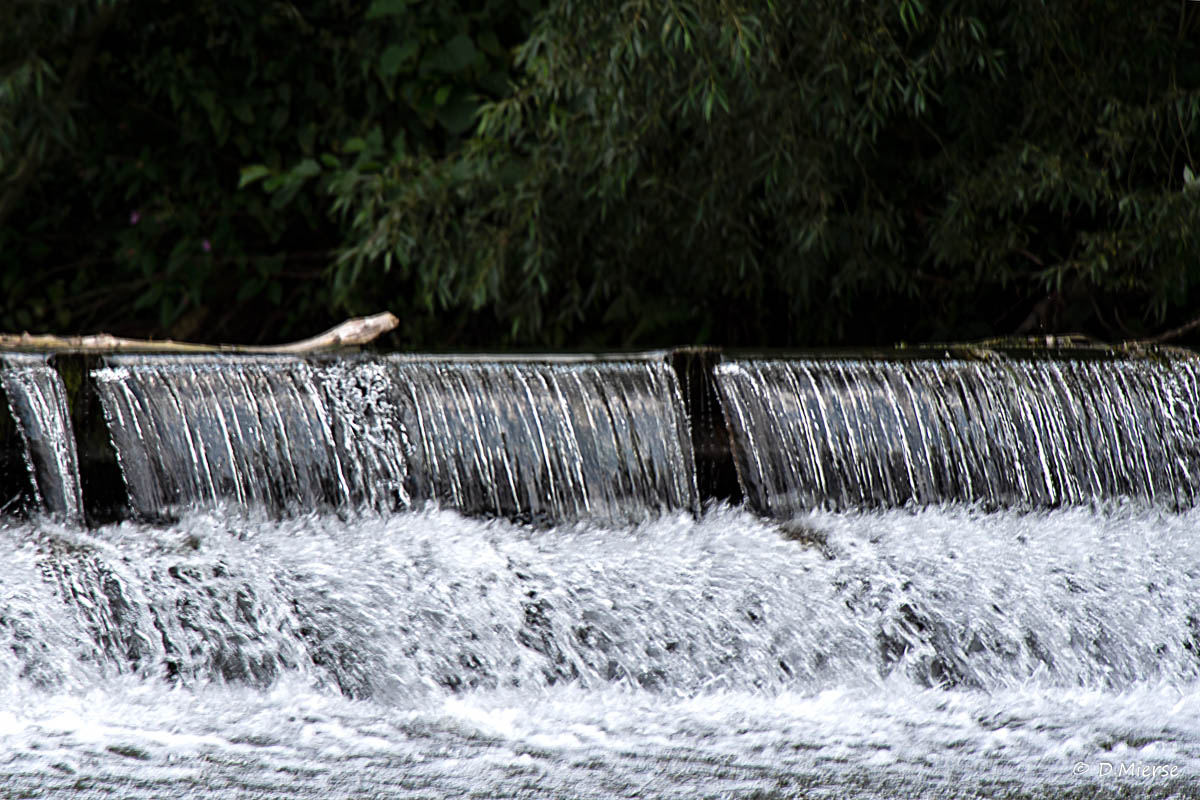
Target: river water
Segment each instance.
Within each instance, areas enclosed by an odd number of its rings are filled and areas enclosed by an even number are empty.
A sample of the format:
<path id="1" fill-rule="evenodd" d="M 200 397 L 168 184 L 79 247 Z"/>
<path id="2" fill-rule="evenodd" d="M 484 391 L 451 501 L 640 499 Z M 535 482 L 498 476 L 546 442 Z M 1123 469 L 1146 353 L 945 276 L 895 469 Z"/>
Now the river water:
<path id="1" fill-rule="evenodd" d="M 10 522 L 0 537 L 0 780 L 5 795 L 36 797 L 701 797 L 728 798 L 839 797 L 1200 797 L 1200 517 L 1129 506 L 1022 513 L 946 508 L 805 513 L 783 528 L 739 510 L 717 507 L 697 519 L 685 513 L 629 527 L 586 522 L 541 529 L 435 511 L 376 516 L 318 514 L 278 521 L 232 512 L 192 512 L 169 524 L 125 523 L 86 531 L 48 521 Z"/>

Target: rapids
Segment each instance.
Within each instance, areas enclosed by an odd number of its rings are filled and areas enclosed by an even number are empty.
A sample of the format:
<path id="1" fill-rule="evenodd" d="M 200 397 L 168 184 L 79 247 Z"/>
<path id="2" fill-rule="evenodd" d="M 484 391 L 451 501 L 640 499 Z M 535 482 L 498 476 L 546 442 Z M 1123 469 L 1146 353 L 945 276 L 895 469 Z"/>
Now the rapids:
<path id="1" fill-rule="evenodd" d="M 1023 513 L 954 508 L 808 513 L 781 529 L 738 509 L 714 508 L 698 520 L 685 513 L 619 529 L 584 522 L 541 529 L 433 510 L 386 516 L 309 515 L 279 520 L 227 509 L 188 514 L 169 526 L 130 522 L 84 531 L 49 520 L 10 524 L 0 539 L 0 684 L 0 727 L 6 788 L 33 796 L 489 797 L 792 797 L 927 797 L 1191 796 L 1200 765 L 1200 553 L 1192 544 L 1200 515 L 1114 507 Z"/>

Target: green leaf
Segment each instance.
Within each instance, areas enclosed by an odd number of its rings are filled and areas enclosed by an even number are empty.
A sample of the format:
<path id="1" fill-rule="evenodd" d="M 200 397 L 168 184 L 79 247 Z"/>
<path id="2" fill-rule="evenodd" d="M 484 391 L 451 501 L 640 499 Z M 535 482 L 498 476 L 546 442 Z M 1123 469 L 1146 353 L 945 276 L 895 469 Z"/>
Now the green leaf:
<path id="1" fill-rule="evenodd" d="M 258 294 L 262 287 L 263 283 L 261 279 L 252 278 L 243 282 L 239 288 L 236 298 L 236 303 L 241 304 Z"/>
<path id="2" fill-rule="evenodd" d="M 366 19 L 375 19 L 403 14 L 407 9 L 408 4 L 407 0 L 373 0 L 366 14 Z"/>
<path id="3" fill-rule="evenodd" d="M 255 182 L 269 175 L 271 170 L 263 164 L 255 164 L 244 167 L 240 170 L 240 177 L 238 185 L 239 189 Z"/>
<path id="4" fill-rule="evenodd" d="M 293 176 L 301 178 L 307 178 L 312 177 L 320 173 L 322 167 L 313 159 L 309 158 L 303 160 L 290 170 Z"/>
<path id="5" fill-rule="evenodd" d="M 383 137 L 381 128 L 377 126 L 370 130 L 366 138 L 366 148 L 372 153 L 377 153 L 383 151 Z"/>
<path id="6" fill-rule="evenodd" d="M 439 121 L 451 134 L 460 135 L 464 133 L 474 125 L 478 106 L 474 99 L 468 96 L 463 96 L 457 98 L 438 110 L 437 115 Z"/>
<path id="7" fill-rule="evenodd" d="M 383 53 L 380 59 L 380 72 L 385 77 L 393 77 L 401 72 L 405 63 L 416 55 L 419 49 L 419 43 L 414 40 L 410 40 L 400 45 L 391 45 Z"/>
<path id="8" fill-rule="evenodd" d="M 313 151 L 316 137 L 316 128 L 315 124 L 311 123 L 301 128 L 297 135 L 297 140 L 303 153 L 310 153 Z"/>
<path id="9" fill-rule="evenodd" d="M 478 42 L 479 48 L 490 55 L 499 57 L 503 56 L 504 52 L 497 35 L 492 31 L 484 31 L 478 37 Z"/>
<path id="10" fill-rule="evenodd" d="M 502 70 L 493 70 L 479 79 L 480 85 L 486 90 L 499 97 L 503 97 L 509 93 L 511 77 Z"/>
<path id="11" fill-rule="evenodd" d="M 157 303 L 164 293 L 165 282 L 161 281 L 156 281 L 151 283 L 150 288 L 133 303 L 133 310 L 140 310 L 148 308 Z"/>
<path id="12" fill-rule="evenodd" d="M 461 72 L 473 63 L 478 53 L 470 37 L 465 34 L 459 34 L 447 42 L 435 55 L 433 61 L 434 65 L 443 71 L 452 73 Z"/>
<path id="13" fill-rule="evenodd" d="M 249 99 L 245 98 L 240 98 L 230 103 L 230 109 L 237 120 L 242 123 L 248 125 L 253 124 L 255 119 L 253 108 Z"/>

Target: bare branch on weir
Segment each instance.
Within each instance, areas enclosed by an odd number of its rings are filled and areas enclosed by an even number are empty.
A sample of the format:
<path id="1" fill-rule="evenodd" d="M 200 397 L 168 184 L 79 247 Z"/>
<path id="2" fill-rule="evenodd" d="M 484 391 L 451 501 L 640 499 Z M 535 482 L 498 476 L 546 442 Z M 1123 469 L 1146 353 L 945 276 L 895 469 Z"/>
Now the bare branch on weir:
<path id="1" fill-rule="evenodd" d="M 164 340 L 133 339 L 118 337 L 105 333 L 80 336 L 35 335 L 27 333 L 17 334 L 0 334 L 0 349 L 55 351 L 69 351 L 95 353 L 236 353 L 263 354 L 312 354 L 365 345 L 395 328 L 400 320 L 389 311 L 370 316 L 349 319 L 316 336 L 290 343 L 270 346 L 210 345 Z"/>

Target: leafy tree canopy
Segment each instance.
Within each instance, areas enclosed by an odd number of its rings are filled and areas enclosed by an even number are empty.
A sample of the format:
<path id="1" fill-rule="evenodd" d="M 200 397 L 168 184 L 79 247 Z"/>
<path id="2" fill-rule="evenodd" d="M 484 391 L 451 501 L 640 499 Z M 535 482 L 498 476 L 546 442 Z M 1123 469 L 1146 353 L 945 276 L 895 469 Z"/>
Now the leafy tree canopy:
<path id="1" fill-rule="evenodd" d="M 317 177 L 346 155 L 369 151 L 386 159 L 412 151 L 441 159 L 461 146 L 480 104 L 508 92 L 513 47 L 525 38 L 533 0 L 450 0 L 416 3 L 388 0 L 241 3 L 207 0 L 182 5 L 155 0 L 15 0 L 0 16 L 0 242 L 0 328 L 67 331 L 103 328 L 126 333 L 186 336 L 222 340 L 251 340 L 312 331 L 343 315 L 345 297 L 333 298 L 329 271 L 346 236 Z M 265 177 L 270 192 L 237 186 Z M 383 296 L 369 303 L 375 311 L 396 301 Z"/>
<path id="2" fill-rule="evenodd" d="M 6 327 L 88 328 L 125 320 L 132 329 L 244 339 L 285 334 L 287 325 L 318 327 L 339 314 L 391 308 L 404 319 L 398 343 L 408 346 L 639 346 L 689 342 L 755 346 L 912 341 L 1040 332 L 1081 332 L 1117 340 L 1182 323 L 1199 313 L 1200 3 L 932 0 L 761 2 L 693 0 L 427 2 L 324 0 L 304 9 L 282 2 L 255 7 L 203 0 L 191 10 L 148 0 L 26 2 L 0 52 L 0 246 Z"/>

